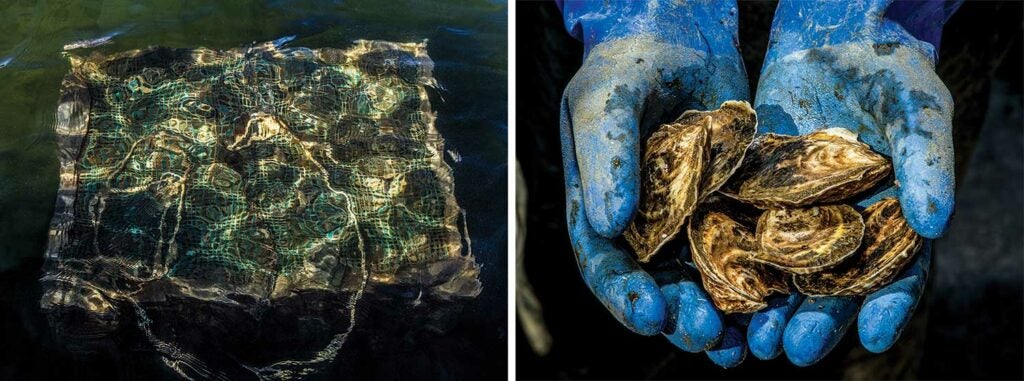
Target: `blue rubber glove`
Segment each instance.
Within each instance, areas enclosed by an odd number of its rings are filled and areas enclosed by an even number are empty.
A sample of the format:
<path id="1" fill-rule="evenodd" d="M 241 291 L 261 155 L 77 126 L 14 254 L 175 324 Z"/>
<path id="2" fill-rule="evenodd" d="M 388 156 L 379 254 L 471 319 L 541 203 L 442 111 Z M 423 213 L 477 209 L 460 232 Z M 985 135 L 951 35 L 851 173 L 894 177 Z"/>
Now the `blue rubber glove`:
<path id="1" fill-rule="evenodd" d="M 639 334 L 652 335 L 663 332 L 670 341 L 685 350 L 695 352 L 708 349 L 720 342 L 724 325 L 722 317 L 693 277 L 680 273 L 666 281 L 657 281 L 637 264 L 629 251 L 619 246 L 614 239 L 622 233 L 637 209 L 642 141 L 651 128 L 673 119 L 687 109 L 717 109 L 725 100 L 750 99 L 744 68 L 737 50 L 737 9 L 734 0 L 662 4 L 651 2 L 559 2 L 568 32 L 584 42 L 585 54 L 582 66 L 567 87 L 562 100 L 560 121 L 569 230 L 580 270 L 587 285 L 602 303 L 626 327 Z"/>
<path id="2" fill-rule="evenodd" d="M 875 150 L 892 158 L 897 185 L 878 192 L 857 203 L 862 209 L 883 197 L 898 197 L 910 226 L 925 238 L 936 238 L 943 233 L 953 208 L 953 147 L 951 133 L 953 106 L 951 95 L 935 72 L 934 65 L 942 26 L 959 4 L 940 1 L 907 2 L 892 4 L 892 0 L 877 0 L 842 2 L 781 1 L 778 5 L 755 102 L 760 122 L 759 133 L 804 134 L 823 128 L 840 127 L 850 129 Z M 927 240 L 921 254 L 889 285 L 863 298 L 846 297 L 804 298 L 796 294 L 773 302 L 770 308 L 753 316 L 747 334 L 751 352 L 760 359 L 775 358 L 782 349 L 793 364 L 806 366 L 821 360 L 838 342 L 857 316 L 860 341 L 868 351 L 881 352 L 891 347 L 902 331 L 922 294 L 931 253 L 931 243 Z"/>

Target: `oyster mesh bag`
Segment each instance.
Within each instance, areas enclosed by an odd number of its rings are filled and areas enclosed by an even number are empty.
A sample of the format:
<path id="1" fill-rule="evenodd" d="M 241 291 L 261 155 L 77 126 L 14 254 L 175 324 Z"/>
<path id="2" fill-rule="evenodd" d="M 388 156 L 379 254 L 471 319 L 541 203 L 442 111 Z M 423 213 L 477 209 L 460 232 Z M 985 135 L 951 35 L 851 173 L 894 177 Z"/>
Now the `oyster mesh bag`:
<path id="1" fill-rule="evenodd" d="M 286 376 L 308 372 L 333 357 L 357 322 L 356 307 L 365 294 L 409 288 L 442 300 L 475 296 L 480 292 L 479 271 L 469 249 L 461 211 L 454 197 L 451 170 L 443 158 L 443 141 L 436 130 L 427 91 L 436 85 L 425 43 L 397 43 L 358 40 L 350 49 L 281 49 L 270 43 L 230 50 L 151 48 L 106 56 L 70 57 L 71 70 L 64 80 L 57 115 L 60 163 L 60 187 L 46 254 L 42 305 L 57 333 L 83 343 L 106 337 L 128 321 L 163 355 L 163 361 L 185 375 L 222 376 L 199 354 L 204 335 L 246 337 L 215 344 L 215 351 L 260 374 Z M 233 354 L 261 342 L 285 347 L 286 356 Z M 298 331 L 287 341 L 265 331 L 274 326 Z"/>

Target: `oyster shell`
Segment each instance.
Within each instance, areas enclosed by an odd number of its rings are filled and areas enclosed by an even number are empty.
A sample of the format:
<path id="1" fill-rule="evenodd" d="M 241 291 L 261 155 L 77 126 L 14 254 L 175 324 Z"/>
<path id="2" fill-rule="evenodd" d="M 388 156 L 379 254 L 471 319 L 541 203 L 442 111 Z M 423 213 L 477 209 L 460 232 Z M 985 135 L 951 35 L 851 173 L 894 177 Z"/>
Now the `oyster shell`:
<path id="1" fill-rule="evenodd" d="M 767 134 L 755 138 L 748 150 L 743 163 L 732 178 L 722 187 L 721 192 L 735 199 L 764 208 L 803 206 L 813 204 L 837 202 L 851 197 L 874 186 L 890 175 L 891 165 L 886 158 L 872 151 L 868 145 L 858 142 L 854 134 L 846 129 L 833 128 L 818 131 L 802 136 Z"/>
<path id="2" fill-rule="evenodd" d="M 923 239 L 911 229 L 902 214 L 899 202 L 894 198 L 885 198 L 868 207 L 864 212 L 865 218 L 865 238 L 862 247 L 852 257 L 831 269 L 811 274 L 795 275 L 793 279 L 798 290 L 805 294 L 814 296 L 835 295 L 859 295 L 871 292 L 892 281 L 898 272 L 908 264 L 923 243 Z"/>
<path id="3" fill-rule="evenodd" d="M 692 110 L 684 112 L 680 119 L 691 117 L 695 115 L 710 117 L 709 129 L 710 135 L 710 164 L 705 167 L 700 187 L 700 198 L 703 199 L 720 188 L 739 167 L 743 160 L 746 150 L 753 140 L 756 133 L 757 121 L 756 113 L 746 101 L 725 101 L 718 110 L 706 111 L 698 111 Z"/>
<path id="4" fill-rule="evenodd" d="M 641 195 L 637 214 L 623 235 L 637 255 L 640 262 L 648 262 L 658 249 L 677 234 L 695 207 L 699 197 L 701 178 L 709 159 L 709 126 L 711 118 L 705 115 L 691 114 L 682 116 L 675 122 L 663 125 L 648 139 L 641 172 Z"/>
<path id="5" fill-rule="evenodd" d="M 752 260 L 758 249 L 758 243 L 749 229 L 712 205 L 704 205 L 695 213 L 688 229 L 692 258 L 695 265 L 700 272 L 703 284 L 718 309 L 725 313 L 747 313 L 756 311 L 768 305 L 763 299 L 773 292 L 788 292 L 785 280 L 780 272 L 766 265 Z"/>
<path id="6" fill-rule="evenodd" d="M 756 236 L 761 248 L 753 259 L 792 273 L 805 274 L 820 271 L 838 264 L 855 252 L 860 245 L 864 232 L 864 223 L 860 214 L 852 206 L 840 204 L 797 208 L 772 209 L 764 212 L 758 220 Z"/>

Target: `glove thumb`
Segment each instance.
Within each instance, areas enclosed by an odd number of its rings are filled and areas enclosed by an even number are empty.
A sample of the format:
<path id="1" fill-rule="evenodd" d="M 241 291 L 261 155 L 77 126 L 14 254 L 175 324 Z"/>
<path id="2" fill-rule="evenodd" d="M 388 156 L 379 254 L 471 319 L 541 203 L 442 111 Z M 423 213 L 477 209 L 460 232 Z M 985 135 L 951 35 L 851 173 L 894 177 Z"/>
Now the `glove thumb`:
<path id="1" fill-rule="evenodd" d="M 952 100 L 947 90 L 942 86 L 938 97 L 916 90 L 901 94 L 903 116 L 902 125 L 898 119 L 889 129 L 889 140 L 902 210 L 910 225 L 917 233 L 927 238 L 938 238 L 944 232 L 954 204 L 954 161 L 951 131 L 952 119 Z"/>
<path id="2" fill-rule="evenodd" d="M 637 208 L 640 188 L 640 170 L 639 119 L 643 109 L 644 100 L 649 93 L 644 87 L 644 79 L 608 78 L 598 75 L 604 71 L 583 67 L 573 79 L 563 97 L 562 107 L 568 116 L 561 123 L 570 123 L 575 143 L 575 153 L 583 186 L 584 208 L 592 229 L 600 235 L 609 238 L 620 235 L 626 228 Z"/>

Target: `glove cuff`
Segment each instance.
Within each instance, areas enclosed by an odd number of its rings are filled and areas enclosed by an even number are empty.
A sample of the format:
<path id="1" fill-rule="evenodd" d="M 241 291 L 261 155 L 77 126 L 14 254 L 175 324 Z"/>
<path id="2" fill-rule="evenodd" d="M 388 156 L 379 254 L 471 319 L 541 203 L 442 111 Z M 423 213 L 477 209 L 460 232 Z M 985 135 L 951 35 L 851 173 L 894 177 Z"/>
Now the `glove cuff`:
<path id="1" fill-rule="evenodd" d="M 931 0 L 907 2 L 896 2 L 889 0 L 826 2 L 794 0 L 781 0 L 774 17 L 768 51 L 764 63 L 765 68 L 779 59 L 794 52 L 831 45 L 861 41 L 878 45 L 897 44 L 917 48 L 934 62 L 937 58 L 938 45 L 944 23 L 960 5 L 960 1 Z"/>
<path id="2" fill-rule="evenodd" d="M 584 43 L 585 58 L 594 46 L 606 41 L 642 35 L 651 36 L 658 41 L 707 52 L 711 55 L 738 54 L 738 10 L 735 0 L 717 1 L 657 2 L 635 1 L 608 2 L 594 1 L 565 1 L 557 0 L 557 4 L 562 13 L 566 30 L 573 36 Z"/>

